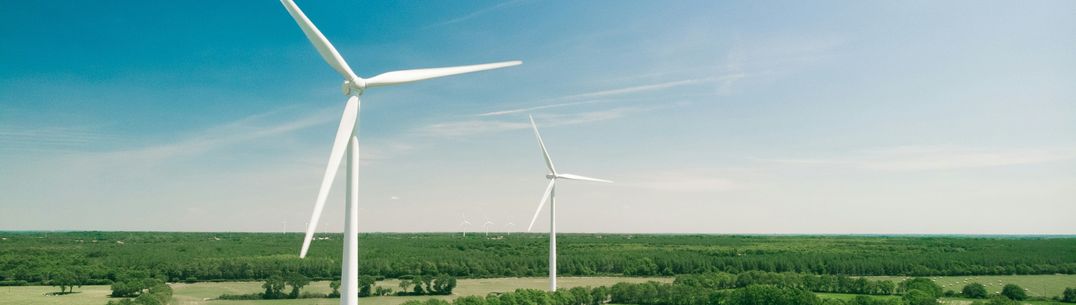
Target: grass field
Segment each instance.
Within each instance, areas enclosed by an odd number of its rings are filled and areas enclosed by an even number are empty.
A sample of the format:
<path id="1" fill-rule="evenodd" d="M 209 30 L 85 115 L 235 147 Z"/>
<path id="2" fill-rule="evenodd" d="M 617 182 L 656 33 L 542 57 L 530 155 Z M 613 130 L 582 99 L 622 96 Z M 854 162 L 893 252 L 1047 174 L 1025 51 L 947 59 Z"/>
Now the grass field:
<path id="1" fill-rule="evenodd" d="M 244 305 L 257 304 L 290 305 L 294 304 L 315 305 L 339 304 L 339 299 L 260 300 L 227 301 L 219 300 L 209 300 L 224 294 L 239 294 L 256 293 L 262 291 L 261 282 L 220 282 L 216 283 L 171 284 L 174 290 L 174 305 Z M 110 299 L 106 296 L 110 293 L 109 286 L 86 286 L 75 290 L 81 293 L 59 296 L 46 296 L 45 293 L 56 291 L 55 287 L 33 286 L 0 287 L 0 305 L 21 305 L 26 304 L 103 305 Z M 453 299 L 460 296 L 475 295 L 483 296 L 491 292 L 510 291 L 521 288 L 545 289 L 548 285 L 548 278 L 497 278 L 493 279 L 467 279 L 459 280 L 453 296 L 375 297 L 361 298 L 360 303 L 371 305 L 396 305 L 412 299 L 425 299 L 430 298 Z M 671 282 L 672 278 L 663 277 L 649 278 L 627 277 L 567 277 L 558 279 L 558 287 L 569 288 L 579 286 L 608 286 L 621 282 L 641 282 L 650 281 Z M 303 291 L 326 293 L 330 291 L 328 281 L 311 282 Z M 397 280 L 378 281 L 379 285 L 399 290 Z"/>
<path id="2" fill-rule="evenodd" d="M 1051 297 L 1061 295 L 1066 287 L 1076 287 L 1076 275 L 1010 275 L 1008 276 L 943 276 L 929 277 L 940 285 L 946 290 L 952 290 L 956 292 L 960 292 L 965 284 L 976 282 L 983 284 L 990 293 L 999 293 L 1005 284 L 1015 284 L 1027 289 L 1028 294 L 1032 296 L 1042 296 Z M 906 277 L 871 276 L 867 278 L 874 279 L 885 279 L 898 282 L 908 278 Z"/>
<path id="3" fill-rule="evenodd" d="M 338 299 L 262 300 L 232 301 L 210 300 L 222 294 L 245 294 L 261 292 L 261 282 L 219 282 L 215 283 L 173 284 L 175 305 L 246 305 L 259 304 L 290 305 L 296 304 L 313 305 L 323 305 L 338 304 Z M 965 283 L 976 282 L 984 284 L 991 292 L 999 292 L 1003 284 L 1012 283 L 1027 288 L 1030 295 L 1041 296 L 1045 290 L 1047 296 L 1059 296 L 1065 287 L 1076 287 L 1076 275 L 1018 275 L 1014 276 L 984 276 L 930 277 L 946 289 L 959 292 Z M 37 286 L 16 287 L 0 287 L 0 305 L 40 304 L 45 305 L 103 305 L 109 300 L 108 295 L 110 291 L 108 286 L 86 286 L 76 289 L 76 294 L 46 297 L 46 293 L 57 291 L 55 287 Z M 491 292 L 510 291 L 521 288 L 545 289 L 548 284 L 546 278 L 494 278 L 490 279 L 461 279 L 452 296 L 374 297 L 362 298 L 361 303 L 371 305 L 397 305 L 412 299 L 439 298 L 449 300 L 460 296 L 475 295 L 483 296 Z M 559 287 L 566 288 L 581 286 L 609 286 L 619 282 L 643 282 L 648 281 L 671 282 L 673 278 L 663 277 L 642 278 L 638 277 L 566 277 L 558 279 Z M 311 282 L 303 291 L 326 293 L 330 291 L 327 281 Z M 847 299 L 857 296 L 853 294 L 818 293 L 821 298 Z M 942 300 L 944 304 L 959 305 L 968 304 L 970 300 L 953 298 Z M 398 280 L 378 281 L 379 286 L 398 289 Z M 868 277 L 872 279 L 885 279 L 899 282 L 905 277 Z"/>

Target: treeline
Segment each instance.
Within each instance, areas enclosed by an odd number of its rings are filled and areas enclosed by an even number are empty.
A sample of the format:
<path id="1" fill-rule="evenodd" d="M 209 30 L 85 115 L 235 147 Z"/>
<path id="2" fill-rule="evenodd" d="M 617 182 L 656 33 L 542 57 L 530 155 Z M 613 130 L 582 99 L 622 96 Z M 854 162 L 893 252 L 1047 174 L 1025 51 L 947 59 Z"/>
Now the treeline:
<path id="1" fill-rule="evenodd" d="M 171 303 L 173 292 L 171 287 L 163 283 L 155 283 L 154 285 L 149 287 L 135 298 L 128 298 L 117 301 L 113 300 L 108 301 L 106 305 L 161 305 Z"/>
<path id="2" fill-rule="evenodd" d="M 686 286 L 685 285 L 649 282 L 647 283 L 619 283 L 611 287 L 577 287 L 550 292 L 531 289 L 521 289 L 505 293 L 493 293 L 484 297 L 476 296 L 459 297 L 451 302 L 435 299 L 423 301 L 413 300 L 402 303 L 406 305 L 570 305 L 632 304 L 641 305 L 822 305 L 896 305 L 909 304 L 897 298 L 880 298 L 860 296 L 848 300 L 822 299 L 807 290 L 783 286 L 765 285 L 750 285 L 742 288 L 721 290 Z"/>
<path id="3" fill-rule="evenodd" d="M 724 289 L 741 288 L 753 285 L 773 285 L 826 293 L 867 294 L 872 295 L 891 295 L 898 292 L 898 285 L 891 281 L 883 280 L 870 280 L 860 277 L 800 274 L 790 273 L 778 273 L 755 271 L 751 271 L 740 274 L 714 273 L 691 275 L 682 275 L 675 278 L 674 284 L 690 287 L 717 290 Z"/>
<path id="4" fill-rule="evenodd" d="M 565 276 L 617 275 L 658 276 L 723 272 L 736 274 L 752 271 L 830 275 L 893 275 L 916 276 L 949 275 L 1076 274 L 1076 238 L 1023 238 L 814 236 L 628 235 L 585 234 L 563 234 L 558 237 L 558 273 Z M 143 272 L 177 282 L 244 280 L 263 280 L 282 270 L 300 273 L 313 279 L 332 279 L 340 274 L 341 234 L 321 234 L 305 260 L 297 257 L 302 234 L 233 233 L 72 232 L 68 233 L 0 232 L 0 285 L 43 284 L 62 274 L 75 274 L 85 284 L 109 284 L 129 272 Z M 443 274 L 464 278 L 542 276 L 547 272 L 548 237 L 541 234 L 514 234 L 498 239 L 470 235 L 465 238 L 457 234 L 380 234 L 360 234 L 360 268 L 364 275 L 396 279 L 407 275 L 437 276 Z"/>
<path id="5" fill-rule="evenodd" d="M 332 291 L 327 294 L 300 291 L 311 282 L 309 278 L 299 273 L 293 273 L 284 274 L 274 274 L 264 281 L 263 286 L 264 292 L 245 294 L 224 294 L 217 298 L 223 300 L 249 300 L 274 299 L 339 298 L 341 284 L 339 280 L 330 281 L 329 285 Z M 400 291 L 394 292 L 392 288 L 377 286 L 376 283 L 378 279 L 372 276 L 359 276 L 357 297 L 384 296 L 390 295 L 403 296 L 442 295 L 451 295 L 457 284 L 457 278 L 447 275 L 433 276 L 407 276 L 399 282 Z M 291 292 L 286 292 L 289 286 Z"/>

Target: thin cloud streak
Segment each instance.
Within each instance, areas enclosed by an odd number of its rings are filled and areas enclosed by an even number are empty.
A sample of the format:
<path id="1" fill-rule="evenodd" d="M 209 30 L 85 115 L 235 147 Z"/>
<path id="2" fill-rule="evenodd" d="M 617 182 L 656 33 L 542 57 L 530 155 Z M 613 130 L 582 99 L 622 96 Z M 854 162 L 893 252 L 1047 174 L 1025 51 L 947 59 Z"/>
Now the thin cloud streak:
<path id="1" fill-rule="evenodd" d="M 808 166 L 836 166 L 868 170 L 899 172 L 970 169 L 1037 164 L 1076 159 L 1076 149 L 1008 149 L 996 150 L 943 146 L 899 146 L 877 149 L 864 150 L 850 156 L 833 158 L 803 159 L 756 159 L 763 161 Z"/>
<path id="2" fill-rule="evenodd" d="M 276 119 L 277 115 L 290 112 L 280 110 L 272 111 L 249 116 L 227 123 L 204 129 L 164 144 L 151 144 L 136 148 L 81 154 L 70 157 L 68 161 L 91 166 L 102 166 L 120 164 L 136 164 L 140 166 L 152 166 L 173 158 L 197 155 L 234 145 L 271 137 L 276 137 L 319 125 L 327 124 L 336 121 L 335 114 L 327 108 L 322 110 L 308 113 L 295 118 Z"/>
<path id="3" fill-rule="evenodd" d="M 419 132 L 421 134 L 438 137 L 459 137 L 480 134 L 530 128 L 530 124 L 524 120 L 507 121 L 503 120 L 486 120 L 477 119 L 434 124 L 421 128 Z M 542 115 L 535 120 L 542 126 L 555 126 L 574 125 L 616 119 L 631 113 L 651 110 L 656 108 L 626 107 L 612 109 L 571 114 L 562 114 Z"/>
<path id="4" fill-rule="evenodd" d="M 497 116 L 527 112 L 537 110 L 606 102 L 610 102 L 617 101 L 612 97 L 628 94 L 662 90 L 672 88 L 684 86 L 708 83 L 720 83 L 722 90 L 727 90 L 731 86 L 734 81 L 744 78 L 747 75 L 742 72 L 715 77 L 696 78 L 645 85 L 639 85 L 591 92 L 579 94 L 569 95 L 546 100 L 548 101 L 569 100 L 583 100 L 579 101 L 512 109 L 488 112 L 475 115 L 480 117 L 485 116 Z"/>
<path id="5" fill-rule="evenodd" d="M 525 0 L 514 0 L 497 4 L 493 6 L 481 9 L 473 12 L 466 15 L 424 27 L 424 29 L 434 28 L 466 21 L 483 15 L 491 12 L 511 6 L 517 4 L 522 3 L 527 1 Z"/>
<path id="6" fill-rule="evenodd" d="M 25 152 L 38 151 L 71 152 L 88 145 L 113 141 L 116 137 L 95 131 L 95 128 L 85 127 L 28 128 L 13 127 L 0 127 L 0 146 L 0 150 L 9 151 L 21 151 Z"/>
<path id="7" fill-rule="evenodd" d="M 640 188 L 666 192 L 688 193 L 707 192 L 720 192 L 734 190 L 742 188 L 741 184 L 728 179 L 712 176 L 683 172 L 663 172 L 654 174 L 635 180 L 617 181 L 617 185 L 635 188 Z"/>

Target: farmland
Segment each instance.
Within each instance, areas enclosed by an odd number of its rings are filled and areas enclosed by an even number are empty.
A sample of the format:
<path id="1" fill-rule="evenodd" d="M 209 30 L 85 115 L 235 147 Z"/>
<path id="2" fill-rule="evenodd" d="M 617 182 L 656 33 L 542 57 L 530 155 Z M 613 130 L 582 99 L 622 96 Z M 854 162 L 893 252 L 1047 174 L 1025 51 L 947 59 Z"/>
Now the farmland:
<path id="1" fill-rule="evenodd" d="M 237 301 L 209 300 L 224 294 L 237 294 L 258 292 L 261 288 L 261 282 L 214 282 L 212 283 L 172 284 L 174 291 L 174 305 L 186 305 L 209 304 L 226 305 L 275 304 L 279 305 L 302 304 L 339 304 L 338 299 L 314 299 L 255 301 Z M 93 285 L 76 289 L 79 293 L 57 296 L 46 296 L 45 294 L 56 290 L 50 287 L 40 286 L 0 287 L 0 305 L 40 304 L 91 305 L 102 305 L 108 301 L 109 286 Z M 493 279 L 473 279 L 461 280 L 454 294 L 450 296 L 390 296 L 362 298 L 362 303 L 372 305 L 396 305 L 409 300 L 423 300 L 431 298 L 449 299 L 472 295 L 483 296 L 489 293 L 511 291 L 521 288 L 542 289 L 548 286 L 546 278 L 497 278 Z M 609 286 L 621 282 L 642 282 L 649 281 L 672 282 L 671 278 L 664 277 L 650 278 L 596 277 L 570 277 L 560 279 L 561 287 L 568 288 L 582 286 Z M 328 281 L 318 281 L 310 284 L 306 291 L 325 293 L 329 291 Z M 395 280 L 378 281 L 379 286 L 395 288 L 399 282 Z"/>
<path id="2" fill-rule="evenodd" d="M 990 293 L 997 293 L 1003 284 L 1019 284 L 1031 297 L 1057 297 L 1066 288 L 1076 286 L 1076 239 L 1065 237 L 873 236 L 762 236 L 562 234 L 558 268 L 561 288 L 607 286 L 622 282 L 637 283 L 654 280 L 665 284 L 623 286 L 611 296 L 636 304 L 653 305 L 711 298 L 735 300 L 753 295 L 781 294 L 793 299 L 813 297 L 848 304 L 858 303 L 857 292 L 881 302 L 901 301 L 899 284 L 911 277 L 930 277 L 941 289 L 959 292 L 964 284 L 975 282 L 984 284 Z M 295 252 L 301 241 L 301 234 L 235 233 L 70 232 L 0 232 L 0 304 L 103 304 L 108 301 L 109 283 L 126 278 L 149 277 L 170 283 L 174 304 L 335 304 L 338 300 L 326 298 L 287 300 L 214 300 L 223 294 L 246 295 L 262 292 L 262 280 L 280 274 L 300 274 L 314 280 L 303 293 L 328 294 L 330 281 L 339 277 L 340 234 L 319 234 L 308 258 L 299 260 Z M 365 304 L 394 305 L 410 300 L 453 299 L 463 296 L 484 296 L 492 292 L 510 292 L 520 288 L 545 289 L 547 238 L 540 234 L 468 235 L 441 233 L 374 233 L 360 235 L 361 274 L 377 279 L 377 286 L 396 289 L 400 280 L 420 276 L 446 275 L 461 278 L 451 295 L 421 296 L 375 296 L 363 298 Z M 82 285 L 74 294 L 55 296 L 45 295 L 58 289 L 47 285 L 62 277 L 77 278 Z M 943 303 L 962 304 L 968 299 L 942 298 Z M 636 293 L 656 290 L 654 295 Z"/>
<path id="3" fill-rule="evenodd" d="M 334 299 L 264 300 L 231 301 L 219 300 L 211 300 L 222 294 L 237 294 L 257 292 L 261 289 L 261 282 L 213 282 L 211 283 L 174 283 L 174 305 L 240 305 L 263 304 L 289 305 L 294 304 L 338 304 L 338 300 Z M 506 292 L 521 288 L 542 289 L 547 285 L 547 278 L 491 278 L 487 279 L 463 279 L 452 296 L 409 296 L 403 297 L 391 296 L 362 298 L 361 303 L 372 305 L 397 305 L 409 300 L 422 300 L 433 298 L 449 300 L 463 296 L 483 296 L 493 292 Z M 101 305 L 108 301 L 108 286 L 92 285 L 76 289 L 80 293 L 58 296 L 45 296 L 56 289 L 42 286 L 0 287 L 0 305 L 32 304 Z M 1076 286 L 1076 275 L 1048 275 L 1046 276 L 1005 276 L 971 277 L 975 281 L 1001 281 L 1020 285 L 1024 287 L 1033 287 L 1037 284 L 1046 284 L 1050 287 Z M 643 282 L 648 281 L 671 282 L 673 278 L 663 277 L 566 277 L 559 280 L 562 288 L 590 286 L 609 286 L 621 282 Z M 324 281 L 310 283 L 306 291 L 325 293 L 329 291 L 328 283 Z M 819 298 L 847 300 L 857 296 L 853 294 L 818 293 Z M 965 277 L 939 277 L 934 280 L 940 284 L 953 283 L 965 280 Z M 379 286 L 394 288 L 398 283 L 397 279 L 377 282 Z M 968 300 L 948 298 L 941 301 L 947 304 L 967 304 Z M 871 277 L 876 279 L 901 280 L 894 277 Z M 873 296 L 885 299 L 900 299 L 895 296 Z M 1056 296 L 1059 292 L 1050 290 Z"/>

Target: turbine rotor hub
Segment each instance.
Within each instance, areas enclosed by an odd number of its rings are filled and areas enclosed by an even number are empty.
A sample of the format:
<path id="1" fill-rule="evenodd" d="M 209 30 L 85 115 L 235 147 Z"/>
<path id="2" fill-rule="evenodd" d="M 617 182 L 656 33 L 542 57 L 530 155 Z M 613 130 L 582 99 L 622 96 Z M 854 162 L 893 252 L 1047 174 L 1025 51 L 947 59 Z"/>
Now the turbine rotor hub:
<path id="1" fill-rule="evenodd" d="M 355 96 L 362 95 L 366 86 L 365 81 L 360 78 L 355 81 L 357 82 L 353 82 L 350 80 L 345 80 L 342 85 L 342 90 L 344 95 L 348 96 L 355 95 Z"/>
<path id="2" fill-rule="evenodd" d="M 553 179 L 557 178 L 557 176 L 553 174 L 549 173 L 551 174 L 547 174 L 546 177 L 548 179 Z"/>

